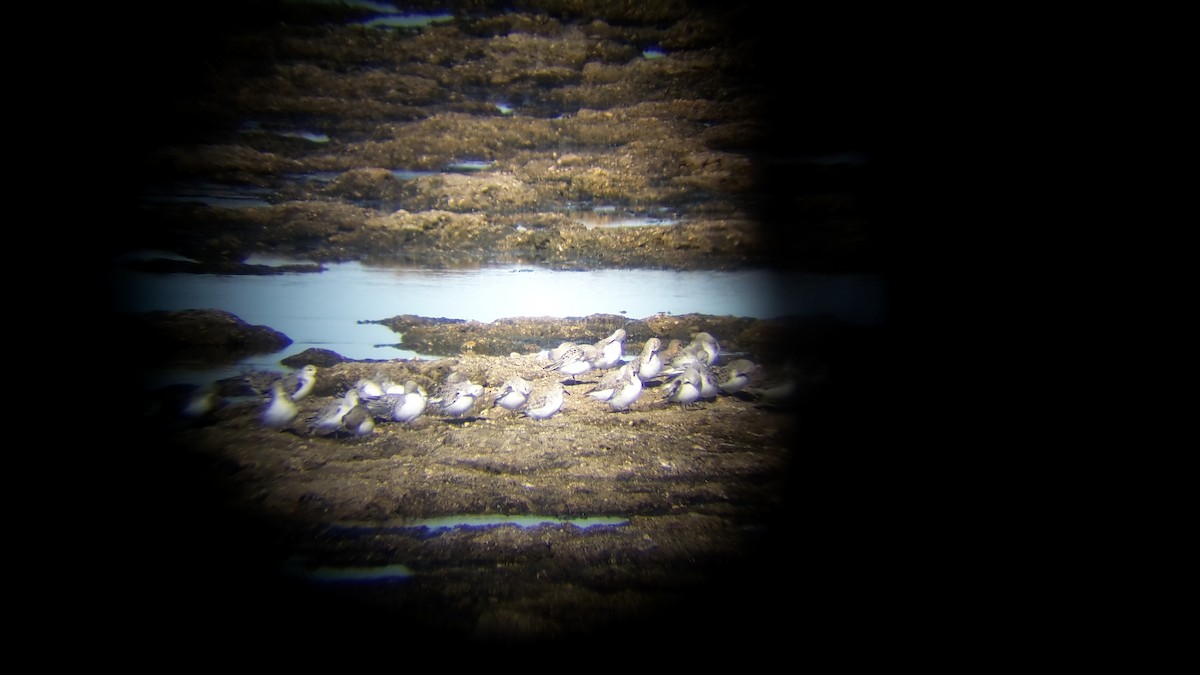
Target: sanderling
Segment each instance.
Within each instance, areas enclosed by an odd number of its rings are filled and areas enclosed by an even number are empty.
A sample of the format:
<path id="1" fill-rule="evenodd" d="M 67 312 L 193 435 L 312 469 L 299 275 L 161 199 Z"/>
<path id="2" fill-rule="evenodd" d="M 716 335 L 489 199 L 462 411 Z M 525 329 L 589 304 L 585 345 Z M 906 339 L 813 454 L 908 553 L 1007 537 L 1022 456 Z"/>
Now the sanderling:
<path id="1" fill-rule="evenodd" d="M 597 356 L 593 362 L 593 368 L 600 370 L 606 370 L 612 368 L 621 363 L 623 355 L 623 344 L 627 333 L 623 328 L 619 328 L 606 338 L 598 342 L 594 346 L 597 351 Z"/>
<path id="2" fill-rule="evenodd" d="M 561 411 L 566 391 L 562 383 L 556 382 L 546 394 L 520 412 L 523 415 L 535 419 L 546 419 Z"/>
<path id="3" fill-rule="evenodd" d="M 454 417 L 460 417 L 472 409 L 476 402 L 485 393 L 482 385 L 472 383 L 468 380 L 458 385 L 449 395 L 442 395 L 439 399 L 439 408 L 442 413 Z"/>
<path id="4" fill-rule="evenodd" d="M 661 339 L 654 337 L 646 341 L 640 354 L 636 361 L 638 369 L 638 378 L 645 382 L 657 376 L 662 370 L 663 364 L 658 352 L 661 348 Z"/>
<path id="5" fill-rule="evenodd" d="M 468 376 L 460 371 L 451 371 L 445 378 L 432 395 L 428 396 L 428 402 L 436 409 L 442 408 L 444 404 L 454 400 L 457 396 L 459 391 L 467 388 L 472 384 Z M 407 392 L 410 381 L 406 381 L 404 387 Z"/>
<path id="6" fill-rule="evenodd" d="M 293 401 L 300 401 L 310 394 L 315 386 L 317 373 L 316 365 L 308 364 L 301 369 L 287 376 L 284 380 L 284 390 L 290 396 Z"/>
<path id="7" fill-rule="evenodd" d="M 700 372 L 695 365 L 689 365 L 684 371 L 669 381 L 666 386 L 666 397 L 668 401 L 680 403 L 686 405 L 699 400 L 701 392 L 702 380 Z"/>
<path id="8" fill-rule="evenodd" d="M 179 408 L 180 414 L 186 418 L 195 420 L 207 416 L 217 408 L 220 401 L 216 382 L 196 387 L 185 396 Z"/>
<path id="9" fill-rule="evenodd" d="M 412 422 L 423 414 L 427 404 L 428 397 L 424 389 L 413 380 L 409 380 L 403 384 L 388 381 L 386 385 L 381 382 L 384 393 L 377 399 L 363 401 L 377 420 L 384 420 L 405 423 Z"/>
<path id="10" fill-rule="evenodd" d="M 716 339 L 710 334 L 706 332 L 699 332 L 694 334 L 691 343 L 685 347 L 685 350 L 697 353 L 703 352 L 706 356 L 704 362 L 709 365 L 715 365 L 720 354 L 720 346 Z"/>
<path id="11" fill-rule="evenodd" d="M 180 383 L 165 386 L 153 392 L 149 392 L 143 411 L 145 423 L 160 424 L 171 430 L 179 430 L 211 419 L 213 413 L 224 402 L 219 393 L 219 385 L 214 382 L 202 386 Z"/>
<path id="12" fill-rule="evenodd" d="M 341 418 L 341 429 L 349 433 L 354 436 L 365 436 L 373 433 L 375 426 L 374 418 L 371 412 L 365 405 L 360 402 L 349 409 Z"/>
<path id="13" fill-rule="evenodd" d="M 494 400 L 494 404 L 507 410 L 514 411 L 525 405 L 532 390 L 532 383 L 520 377 L 515 377 L 505 382 Z"/>
<path id="14" fill-rule="evenodd" d="M 700 376 L 700 397 L 703 399 L 714 399 L 719 395 L 720 390 L 715 380 L 710 366 L 703 364 L 697 364 L 695 367 Z"/>
<path id="15" fill-rule="evenodd" d="M 384 389 L 380 383 L 370 378 L 361 378 L 356 382 L 355 387 L 358 391 L 361 399 L 368 400 L 373 399 L 377 399 L 384 395 Z"/>
<path id="16" fill-rule="evenodd" d="M 335 399 L 326 404 L 316 415 L 310 418 L 309 428 L 311 433 L 328 434 L 335 433 L 342 428 L 342 418 L 352 409 L 358 406 L 361 402 L 357 389 L 350 388 L 341 398 Z"/>
<path id="17" fill-rule="evenodd" d="M 612 370 L 602 376 L 592 389 L 588 390 L 585 394 L 589 397 L 600 401 L 608 401 L 622 384 L 622 379 L 625 375 L 626 369 L 623 365 L 622 369 Z"/>
<path id="18" fill-rule="evenodd" d="M 780 371 L 764 378 L 762 383 L 745 388 L 746 393 L 769 405 L 796 405 L 808 401 L 828 383 L 831 375 L 830 364 L 820 361 L 802 365 L 789 361 Z"/>
<path id="19" fill-rule="evenodd" d="M 711 335 L 705 332 L 699 332 L 694 334 L 691 342 L 679 348 L 678 352 L 672 357 L 669 365 L 664 368 L 664 373 L 670 375 L 681 374 L 689 365 L 700 365 L 711 366 L 715 364 L 720 352 L 719 345 Z"/>
<path id="20" fill-rule="evenodd" d="M 276 380 L 273 385 L 271 400 L 264 409 L 261 418 L 264 425 L 272 428 L 281 429 L 291 423 L 298 416 L 298 408 L 285 389 L 284 380 Z"/>
<path id="21" fill-rule="evenodd" d="M 406 393 L 405 384 L 397 382 L 388 377 L 384 377 L 379 380 L 379 384 L 382 390 L 385 395 L 390 394 L 398 395 Z"/>
<path id="22" fill-rule="evenodd" d="M 714 368 L 714 374 L 717 384 L 721 391 L 727 394 L 735 394 L 743 391 L 748 386 L 757 367 L 753 362 L 747 359 L 737 359 L 725 365 Z"/>
<path id="23" fill-rule="evenodd" d="M 660 349 L 660 356 L 665 364 L 671 362 L 679 353 L 682 349 L 683 345 L 683 341 L 677 338 L 671 338 L 666 347 Z"/>
<path id="24" fill-rule="evenodd" d="M 753 394 L 768 403 L 779 404 L 791 401 L 795 396 L 799 389 L 797 382 L 794 378 L 788 377 L 765 388 L 748 390 L 748 392 Z"/>
<path id="25" fill-rule="evenodd" d="M 573 347 L 578 346 L 577 343 L 570 341 L 565 341 L 560 343 L 557 347 L 548 350 L 547 355 L 548 359 L 553 363 L 558 362 L 569 349 Z"/>
<path id="26" fill-rule="evenodd" d="M 547 368 L 551 370 L 556 370 L 569 376 L 573 381 L 576 376 L 587 372 L 592 369 L 595 350 L 591 345 L 587 345 L 593 354 L 590 359 L 588 355 L 589 351 L 584 345 L 572 344 L 563 351 L 557 360 L 553 361 Z"/>
<path id="27" fill-rule="evenodd" d="M 418 387 L 397 396 L 389 417 L 394 421 L 404 423 L 411 423 L 422 415 L 427 405 L 427 400 L 424 390 Z"/>
<path id="28" fill-rule="evenodd" d="M 610 408 L 614 411 L 628 410 L 631 405 L 641 394 L 643 390 L 643 384 L 638 374 L 636 363 L 628 363 L 618 371 L 621 375 L 616 389 L 608 400 Z"/>

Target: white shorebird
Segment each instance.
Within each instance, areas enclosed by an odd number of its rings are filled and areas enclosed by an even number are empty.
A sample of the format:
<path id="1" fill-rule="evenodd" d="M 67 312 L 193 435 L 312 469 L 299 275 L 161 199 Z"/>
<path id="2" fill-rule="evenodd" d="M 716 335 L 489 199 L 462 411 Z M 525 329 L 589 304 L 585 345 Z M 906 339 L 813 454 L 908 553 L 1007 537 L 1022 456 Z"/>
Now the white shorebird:
<path id="1" fill-rule="evenodd" d="M 697 364 L 695 368 L 700 377 L 700 397 L 703 399 L 714 399 L 719 395 L 720 391 L 710 367 L 704 364 Z"/>
<path id="2" fill-rule="evenodd" d="M 623 328 L 619 328 L 606 338 L 597 342 L 594 346 L 597 351 L 597 355 L 593 362 L 593 368 L 599 370 L 606 370 L 614 367 L 621 363 L 623 355 L 623 348 L 626 332 Z"/>
<path id="3" fill-rule="evenodd" d="M 284 390 L 290 396 L 293 401 L 300 401 L 309 395 L 315 386 L 317 374 L 317 369 L 315 365 L 308 364 L 301 369 L 287 376 L 284 380 Z"/>
<path id="4" fill-rule="evenodd" d="M 706 332 L 699 332 L 694 334 L 691 343 L 685 347 L 685 350 L 694 352 L 698 354 L 702 352 L 706 355 L 704 362 L 709 365 L 715 365 L 720 354 L 720 346 L 716 339 L 710 334 Z"/>
<path id="5" fill-rule="evenodd" d="M 389 417 L 394 421 L 407 424 L 412 422 L 419 418 L 425 410 L 427 405 L 427 398 L 423 388 L 413 386 L 413 391 L 406 391 L 398 396 L 395 401 Z"/>
<path id="6" fill-rule="evenodd" d="M 359 437 L 368 435 L 374 432 L 375 426 L 374 418 L 370 410 L 364 404 L 360 402 L 349 409 L 341 418 L 341 429 L 354 436 Z"/>
<path id="7" fill-rule="evenodd" d="M 380 398 L 385 393 L 384 389 L 380 383 L 370 378 L 361 378 L 356 382 L 355 387 L 358 391 L 361 399 L 366 400 L 372 400 Z"/>
<path id="8" fill-rule="evenodd" d="M 796 379 L 788 377 L 765 388 L 746 390 L 767 403 L 776 404 L 780 404 L 788 402 L 795 398 L 799 389 Z"/>
<path id="9" fill-rule="evenodd" d="M 638 369 L 634 363 L 628 363 L 618 371 L 621 375 L 617 386 L 608 401 L 611 410 L 616 411 L 628 410 L 631 405 L 641 394 L 643 390 L 643 384 L 638 374 Z"/>
<path id="10" fill-rule="evenodd" d="M 461 417 L 473 408 L 477 400 L 485 394 L 482 385 L 472 383 L 467 379 L 454 385 L 450 391 L 445 391 L 435 399 L 430 399 L 429 402 L 434 403 L 443 414 L 454 417 Z"/>
<path id="11" fill-rule="evenodd" d="M 404 394 L 406 391 L 405 385 L 394 381 L 389 378 L 384 378 L 379 381 L 379 384 L 385 395 L 390 394 Z"/>
<path id="12" fill-rule="evenodd" d="M 272 395 L 270 401 L 263 411 L 261 418 L 263 424 L 271 428 L 282 429 L 292 422 L 298 415 L 298 408 L 290 395 L 286 392 L 283 380 L 276 380 L 273 385 Z"/>
<path id="13" fill-rule="evenodd" d="M 789 406 L 803 404 L 827 386 L 833 373 L 829 363 L 820 361 L 804 364 L 795 363 L 790 360 L 771 376 L 758 378 L 761 382 L 756 382 L 745 388 L 745 393 L 768 405 Z"/>
<path id="14" fill-rule="evenodd" d="M 532 383 L 520 377 L 514 377 L 504 383 L 494 400 L 494 405 L 514 412 L 526 404 L 532 391 Z"/>
<path id="15" fill-rule="evenodd" d="M 744 389 L 746 393 L 769 405 L 796 405 L 809 400 L 827 384 L 831 375 L 830 364 L 822 362 L 813 363 L 803 367 L 790 361 L 777 373 L 761 384 L 752 385 Z"/>
<path id="16" fill-rule="evenodd" d="M 412 380 L 402 384 L 390 382 L 386 385 L 380 382 L 384 392 L 378 399 L 363 401 L 377 420 L 383 420 L 407 423 L 414 421 L 424 413 L 428 398 L 425 389 Z"/>
<path id="17" fill-rule="evenodd" d="M 604 375 L 594 388 L 587 392 L 588 397 L 601 401 L 606 401 L 616 409 L 626 409 L 642 392 L 642 383 L 637 374 L 638 370 L 636 362 L 625 363 L 621 368 L 609 372 Z M 636 385 L 629 381 L 636 380 Z M 617 403 L 612 402 L 616 399 Z"/>
<path id="18" fill-rule="evenodd" d="M 564 341 L 554 348 L 547 351 L 547 358 L 553 363 L 559 361 L 569 348 L 577 346 L 577 343 L 570 341 Z"/>
<path id="19" fill-rule="evenodd" d="M 534 403 L 531 403 L 528 407 L 521 411 L 522 415 L 535 419 L 547 419 L 561 410 L 564 400 L 564 394 L 567 393 L 562 383 L 556 382 L 549 391 Z"/>
<path id="20" fill-rule="evenodd" d="M 585 394 L 589 397 L 600 401 L 608 401 L 622 383 L 622 379 L 625 375 L 626 371 L 626 365 L 620 369 L 612 370 L 604 374 L 592 389 L 588 390 Z"/>
<path id="21" fill-rule="evenodd" d="M 546 369 L 556 370 L 569 376 L 573 380 L 577 376 L 587 372 L 592 369 L 595 356 L 595 349 L 590 345 L 571 344 L 561 352 L 560 356 L 549 365 Z"/>
<path id="22" fill-rule="evenodd" d="M 717 384 L 721 391 L 731 395 L 744 391 L 751 381 L 751 377 L 757 369 L 757 365 L 747 359 L 737 359 L 725 365 L 713 369 Z"/>
<path id="23" fill-rule="evenodd" d="M 211 383 L 192 389 L 184 398 L 179 409 L 182 416 L 188 419 L 198 420 L 212 413 L 217 407 L 220 400 L 218 393 L 218 387 L 216 383 Z"/>
<path id="24" fill-rule="evenodd" d="M 700 372 L 695 365 L 690 365 L 666 384 L 666 400 L 687 405 L 700 399 L 702 382 Z"/>
<path id="25" fill-rule="evenodd" d="M 353 409 L 360 405 L 361 401 L 357 390 L 352 388 L 347 391 L 341 398 L 331 401 L 322 408 L 314 417 L 310 418 L 309 428 L 311 433 L 318 433 L 324 435 L 335 433 L 342 428 L 342 418 Z"/>
<path id="26" fill-rule="evenodd" d="M 660 338 L 654 337 L 646 341 L 640 354 L 636 361 L 638 372 L 638 376 L 641 381 L 645 382 L 659 375 L 663 368 L 663 364 L 659 354 L 662 344 Z"/>
<path id="27" fill-rule="evenodd" d="M 672 357 L 669 365 L 664 368 L 664 374 L 671 375 L 681 374 L 688 366 L 695 365 L 711 366 L 715 364 L 720 352 L 719 345 L 713 336 L 705 332 L 698 332 L 693 335 L 692 341 L 680 348 L 678 352 Z"/>

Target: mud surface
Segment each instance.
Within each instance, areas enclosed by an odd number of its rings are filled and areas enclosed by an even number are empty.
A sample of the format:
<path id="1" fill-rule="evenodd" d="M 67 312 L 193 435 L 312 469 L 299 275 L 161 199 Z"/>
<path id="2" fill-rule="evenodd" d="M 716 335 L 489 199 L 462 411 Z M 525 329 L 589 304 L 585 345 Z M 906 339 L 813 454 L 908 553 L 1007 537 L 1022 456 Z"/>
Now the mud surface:
<path id="1" fill-rule="evenodd" d="M 613 638 L 648 629 L 663 639 L 776 637 L 793 629 L 787 613 L 801 612 L 808 593 L 824 597 L 842 578 L 816 579 L 836 551 L 813 549 L 828 546 L 828 529 L 860 508 L 853 501 L 876 467 L 848 476 L 844 452 L 887 434 L 878 418 L 857 419 L 856 413 L 879 409 L 869 384 L 886 351 L 874 332 L 841 328 L 809 342 L 795 363 L 763 361 L 750 391 L 683 405 L 666 400 L 665 378 L 652 379 L 628 411 L 616 412 L 588 395 L 600 373 L 569 378 L 549 368 L 542 354 L 462 355 L 442 360 L 345 361 L 319 368 L 318 382 L 293 423 L 281 431 L 262 426 L 263 397 L 227 396 L 198 420 L 160 415 L 130 439 L 126 495 L 141 526 L 128 533 L 128 551 L 147 551 L 133 588 L 144 587 L 150 608 L 167 614 L 216 602 L 238 608 L 225 625 L 254 624 L 266 618 L 294 628 L 357 637 L 391 631 L 430 643 L 567 645 L 580 638 Z M 315 434 L 310 419 L 363 378 L 414 382 L 434 392 L 454 374 L 484 386 L 485 394 L 468 414 L 453 417 L 432 408 L 411 424 L 380 419 L 367 437 Z M 534 399 L 560 381 L 569 392 L 562 409 L 550 419 L 535 419 L 491 405 L 502 384 L 517 375 L 532 382 Z M 471 524 L 469 517 L 542 517 L 543 525 Z M 782 399 L 764 393 L 789 378 L 797 387 Z M 441 517 L 463 525 L 420 524 Z M 610 519 L 606 525 L 576 525 L 595 518 Z"/>
<path id="2" fill-rule="evenodd" d="M 284 1 L 181 21 L 167 38 L 127 28 L 128 62 L 113 65 L 128 111 L 97 137 L 124 141 L 115 174 L 98 179 L 113 188 L 105 203 L 128 208 L 128 218 L 99 238 L 107 249 L 150 248 L 191 257 L 196 271 L 237 271 L 251 255 L 287 256 L 320 262 L 346 260 L 451 265 L 506 261 L 566 268 L 637 267 L 716 269 L 779 264 L 834 272 L 877 264 L 882 242 L 863 190 L 873 180 L 862 155 L 845 149 L 847 132 L 861 146 L 867 115 L 846 92 L 865 84 L 815 67 L 788 73 L 798 47 L 785 38 L 790 25 L 733 5 L 677 2 L 646 12 L 629 3 L 530 2 L 502 10 L 475 2 L 445 3 L 446 20 L 400 30 L 364 26 L 369 9 Z M 824 54 L 827 64 L 849 64 L 847 53 Z M 633 219 L 650 226 L 609 226 Z M 791 26 L 807 38 L 811 28 Z"/>

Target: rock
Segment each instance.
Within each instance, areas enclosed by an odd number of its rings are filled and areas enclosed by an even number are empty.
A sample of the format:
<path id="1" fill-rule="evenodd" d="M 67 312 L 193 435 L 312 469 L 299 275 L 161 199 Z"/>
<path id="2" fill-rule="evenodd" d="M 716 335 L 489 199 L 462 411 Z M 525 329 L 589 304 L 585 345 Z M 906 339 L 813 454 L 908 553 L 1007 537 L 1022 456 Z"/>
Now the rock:
<path id="1" fill-rule="evenodd" d="M 282 364 L 289 367 L 299 368 L 310 363 L 320 368 L 327 367 L 346 362 L 351 360 L 331 350 L 316 348 L 310 348 L 281 360 Z"/>
<path id="2" fill-rule="evenodd" d="M 251 325 L 235 315 L 223 310 L 154 311 L 140 314 L 127 314 L 117 319 L 122 328 L 136 356 L 147 361 L 166 360 L 195 360 L 209 362 L 231 362 L 250 355 L 276 352 L 291 344 L 292 340 L 286 335 L 267 326 Z"/>

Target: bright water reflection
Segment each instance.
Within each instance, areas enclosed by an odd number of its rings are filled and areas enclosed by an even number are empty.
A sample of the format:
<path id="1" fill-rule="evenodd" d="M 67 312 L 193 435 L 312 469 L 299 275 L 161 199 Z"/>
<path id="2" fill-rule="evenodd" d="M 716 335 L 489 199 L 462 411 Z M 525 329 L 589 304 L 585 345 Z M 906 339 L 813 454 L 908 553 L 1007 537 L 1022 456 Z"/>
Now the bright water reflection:
<path id="1" fill-rule="evenodd" d="M 500 265 L 469 269 L 421 269 L 409 267 L 379 267 L 352 262 L 328 265 L 325 272 L 254 276 L 191 274 L 151 274 L 116 265 L 113 276 L 114 308 L 124 313 L 157 310 L 218 309 L 230 312 L 252 324 L 265 325 L 288 335 L 294 342 L 282 352 L 249 358 L 229 368 L 233 374 L 246 367 L 280 370 L 279 360 L 313 347 L 328 349 L 352 359 L 434 358 L 442 355 L 424 355 L 394 347 L 401 337 L 382 325 L 361 323 L 405 314 L 489 322 L 506 317 L 563 317 L 607 313 L 639 319 L 659 313 L 695 313 L 763 318 L 791 315 L 831 315 L 852 323 L 872 325 L 882 320 L 885 287 L 877 277 L 804 275 L 782 278 L 762 270 L 722 271 L 617 270 L 565 271 L 518 265 Z M 259 259 L 246 261 L 262 265 L 290 262 Z M 195 381 L 175 373 L 174 381 Z"/>

